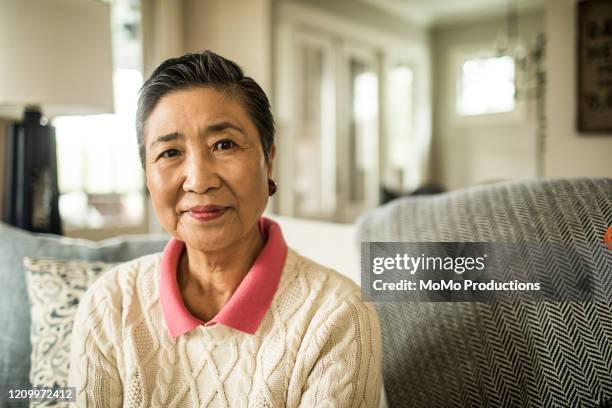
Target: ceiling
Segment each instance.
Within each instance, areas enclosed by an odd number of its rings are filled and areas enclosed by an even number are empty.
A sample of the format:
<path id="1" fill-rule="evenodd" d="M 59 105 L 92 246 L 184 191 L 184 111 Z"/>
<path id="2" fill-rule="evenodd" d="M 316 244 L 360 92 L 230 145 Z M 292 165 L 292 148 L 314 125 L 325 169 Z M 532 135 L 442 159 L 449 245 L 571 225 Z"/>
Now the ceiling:
<path id="1" fill-rule="evenodd" d="M 396 15 L 398 15 L 418 24 L 428 27 L 442 25 L 459 21 L 505 13 L 509 7 L 518 7 L 520 11 L 531 9 L 543 8 L 544 4 L 544 0 L 362 0 L 362 1 Z"/>

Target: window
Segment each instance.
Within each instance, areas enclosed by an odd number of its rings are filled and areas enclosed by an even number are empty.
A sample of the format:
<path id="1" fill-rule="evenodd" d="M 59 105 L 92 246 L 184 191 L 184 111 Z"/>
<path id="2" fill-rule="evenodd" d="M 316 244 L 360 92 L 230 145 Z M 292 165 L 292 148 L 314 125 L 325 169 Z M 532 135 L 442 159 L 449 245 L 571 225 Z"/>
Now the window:
<path id="1" fill-rule="evenodd" d="M 418 173 L 412 160 L 407 159 L 409 152 L 414 151 L 418 148 L 414 142 L 414 119 L 413 115 L 414 103 L 414 71 L 408 64 L 399 63 L 392 66 L 388 73 L 388 110 L 387 129 L 388 137 L 386 145 L 386 156 L 383 163 L 386 167 L 384 185 L 389 188 L 401 191 L 405 189 L 416 188 L 418 183 Z"/>
<path id="2" fill-rule="evenodd" d="M 366 58 L 361 58 L 357 54 L 349 57 L 348 64 L 350 79 L 350 99 L 352 103 L 352 110 L 350 120 L 348 146 L 349 154 L 345 157 L 348 161 L 348 174 L 350 175 L 348 187 L 348 204 L 356 208 L 355 212 L 359 214 L 367 203 L 368 174 L 372 174 L 374 167 L 378 165 L 376 155 L 378 139 L 378 110 L 379 106 L 378 99 L 378 77 L 373 63 Z"/>
<path id="3" fill-rule="evenodd" d="M 275 115 L 278 125 L 278 160 L 276 165 L 279 184 L 292 187 L 279 189 L 275 209 L 280 215 L 344 223 L 354 222 L 360 215 L 380 204 L 384 189 L 400 192 L 418 186 L 428 159 L 431 129 L 429 59 L 427 45 L 419 40 L 412 41 L 356 21 L 348 21 L 322 8 L 299 5 L 294 2 L 279 2 L 276 6 L 275 41 Z"/>
<path id="4" fill-rule="evenodd" d="M 99 115 L 59 117 L 53 121 L 56 129 L 58 164 L 58 177 L 60 192 L 60 213 L 67 229 L 83 228 L 126 227 L 142 225 L 145 220 L 144 178 L 138 154 L 135 130 L 135 114 L 138 91 L 143 81 L 141 70 L 141 50 L 139 36 L 140 6 L 136 0 L 115 0 L 112 5 L 113 60 L 114 66 L 113 76 L 115 113 Z"/>
<path id="5" fill-rule="evenodd" d="M 494 113 L 509 112 L 515 110 L 515 67 L 514 60 L 508 56 L 487 58 L 476 58 L 468 59 L 462 64 L 459 81 L 459 93 L 457 103 L 458 112 L 464 116 L 480 115 Z"/>
<path id="6" fill-rule="evenodd" d="M 279 172 L 280 182 L 291 180 L 294 189 L 286 189 L 280 192 L 288 208 L 283 214 L 304 218 L 341 222 L 352 222 L 364 209 L 376 206 L 378 190 L 377 169 L 378 165 L 379 113 L 378 90 L 379 84 L 375 54 L 369 49 L 346 43 L 342 50 L 326 33 L 302 28 L 293 38 L 292 59 L 287 61 L 295 78 L 291 83 L 298 86 L 284 87 L 286 98 L 293 101 L 293 118 L 289 121 L 295 126 L 292 132 L 286 131 L 279 138 L 279 145 L 285 151 L 280 156 L 280 166 L 285 170 Z M 339 70 L 347 74 L 339 79 Z M 340 101 L 346 101 L 346 105 L 340 105 Z"/>
<path id="7" fill-rule="evenodd" d="M 335 169 L 335 162 L 333 146 L 333 141 L 328 139 L 334 135 L 333 123 L 329 119 L 330 108 L 329 103 L 333 96 L 329 87 L 329 67 L 330 61 L 329 52 L 325 46 L 314 41 L 303 38 L 298 44 L 300 64 L 298 74 L 300 78 L 297 89 L 300 97 L 301 109 L 298 117 L 299 131 L 296 136 L 295 149 L 297 153 L 294 161 L 295 177 L 295 211 L 300 216 L 313 218 L 319 216 L 323 218 L 333 216 L 335 179 L 326 177 L 325 169 Z"/>

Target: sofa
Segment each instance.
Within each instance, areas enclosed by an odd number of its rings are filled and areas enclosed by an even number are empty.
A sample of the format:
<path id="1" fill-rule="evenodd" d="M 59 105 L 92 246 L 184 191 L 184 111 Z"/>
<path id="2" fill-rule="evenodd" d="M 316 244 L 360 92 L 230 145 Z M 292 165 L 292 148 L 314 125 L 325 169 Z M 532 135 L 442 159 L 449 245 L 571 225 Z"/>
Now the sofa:
<path id="1" fill-rule="evenodd" d="M 32 382 L 30 377 L 32 348 L 32 340 L 38 335 L 34 332 L 38 322 L 32 322 L 30 301 L 24 267 L 24 257 L 43 260 L 47 258 L 60 261 L 77 260 L 86 261 L 94 265 L 108 265 L 129 260 L 150 253 L 161 251 L 168 240 L 168 235 L 163 233 L 146 235 L 121 236 L 97 242 L 46 234 L 37 234 L 18 229 L 0 222 L 0 295 L 0 326 L 2 330 L 0 334 L 0 390 L 11 388 L 29 388 Z M 280 223 L 288 245 L 307 256 L 346 274 L 357 283 L 359 282 L 358 253 L 355 243 L 356 226 L 302 220 L 266 214 Z M 11 402 L 10 406 L 28 406 L 28 402 Z M 39 270 L 47 266 L 39 261 L 32 269 Z M 0 408 L 6 402 L 0 400 Z M 81 267 L 77 263 L 72 266 Z"/>
<path id="2" fill-rule="evenodd" d="M 414 242 L 426 247 L 429 242 L 465 242 L 526 243 L 529 250 L 510 259 L 527 278 L 541 271 L 551 271 L 550 282 L 561 285 L 569 281 L 586 283 L 590 291 L 588 301 L 444 302 L 380 302 L 375 304 L 380 319 L 383 342 L 383 378 L 389 407 L 612 407 L 612 252 L 603 241 L 607 230 L 612 227 L 612 178 L 580 178 L 504 183 L 474 187 L 439 195 L 399 199 L 365 215 L 358 222 L 358 235 L 361 242 Z"/>
<path id="3" fill-rule="evenodd" d="M 29 298 L 24 274 L 23 259 L 26 256 L 64 260 L 78 259 L 91 261 L 114 262 L 126 261 L 145 254 L 162 250 L 167 238 L 161 235 L 151 236 L 118 237 L 98 243 L 80 239 L 75 239 L 46 234 L 34 234 L 0 223 L 0 350 L 0 389 L 13 388 L 28 388 L 30 384 L 30 360 L 31 352 L 30 331 L 31 323 Z M 10 406 L 28 406 L 28 404 L 13 404 Z"/>
<path id="4" fill-rule="evenodd" d="M 401 198 L 365 214 L 353 226 L 300 220 L 269 215 L 280 223 L 288 244 L 300 252 L 345 274 L 360 284 L 359 241 L 400 241 L 423 242 L 452 241 L 532 241 L 574 241 L 586 244 L 578 259 L 564 260 L 562 274 L 573 271 L 577 263 L 591 265 L 600 273 L 598 302 L 557 304 L 407 303 L 375 303 L 382 327 L 384 390 L 382 404 L 393 407 L 504 406 L 610 406 L 612 398 L 612 286 L 609 279 L 612 268 L 612 252 L 589 249 L 603 242 L 604 231 L 612 224 L 612 180 L 604 177 L 505 183 L 475 187 L 438 195 Z M 25 232 L 0 223 L 0 328 L 0 388 L 30 386 L 32 320 L 23 262 L 24 257 L 115 263 L 162 250 L 169 236 L 163 234 L 119 237 L 98 242 Z M 9 406 L 28 406 L 26 402 Z"/>

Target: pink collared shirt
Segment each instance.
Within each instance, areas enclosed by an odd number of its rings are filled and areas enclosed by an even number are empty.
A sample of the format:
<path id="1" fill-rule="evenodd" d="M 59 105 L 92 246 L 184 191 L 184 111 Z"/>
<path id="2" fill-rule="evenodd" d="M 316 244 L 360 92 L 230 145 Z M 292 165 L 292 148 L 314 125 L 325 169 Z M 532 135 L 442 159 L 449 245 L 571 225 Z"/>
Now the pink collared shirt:
<path id="1" fill-rule="evenodd" d="M 199 325 L 210 326 L 218 323 L 249 334 L 255 334 L 265 314 L 271 305 L 281 277 L 287 254 L 287 246 L 284 240 L 280 227 L 277 223 L 262 216 L 259 221 L 259 228 L 265 242 L 264 246 L 249 271 L 245 276 L 230 299 L 216 315 L 209 322 L 204 322 L 191 314 L 185 306 L 177 282 L 177 266 L 186 243 L 172 237 L 164 249 L 161 260 L 160 287 L 160 300 L 164 319 L 169 332 L 173 337 L 177 337 L 190 331 Z"/>

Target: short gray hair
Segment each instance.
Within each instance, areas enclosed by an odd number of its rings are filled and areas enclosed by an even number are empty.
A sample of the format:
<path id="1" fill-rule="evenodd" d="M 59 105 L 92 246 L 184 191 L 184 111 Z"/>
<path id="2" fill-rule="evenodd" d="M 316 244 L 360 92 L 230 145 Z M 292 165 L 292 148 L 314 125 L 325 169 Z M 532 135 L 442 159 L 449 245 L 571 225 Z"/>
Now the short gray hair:
<path id="1" fill-rule="evenodd" d="M 168 59 L 156 68 L 140 89 L 136 117 L 136 126 L 138 147 L 142 166 L 145 168 L 145 154 L 144 131 L 147 119 L 161 98 L 167 94 L 175 91 L 199 87 L 209 87 L 223 91 L 228 91 L 242 103 L 258 131 L 265 158 L 269 163 L 269 155 L 274 141 L 275 125 L 269 101 L 264 91 L 252 78 L 245 76 L 239 65 L 211 51 L 207 50 L 199 53 L 189 53 L 180 57 Z"/>

